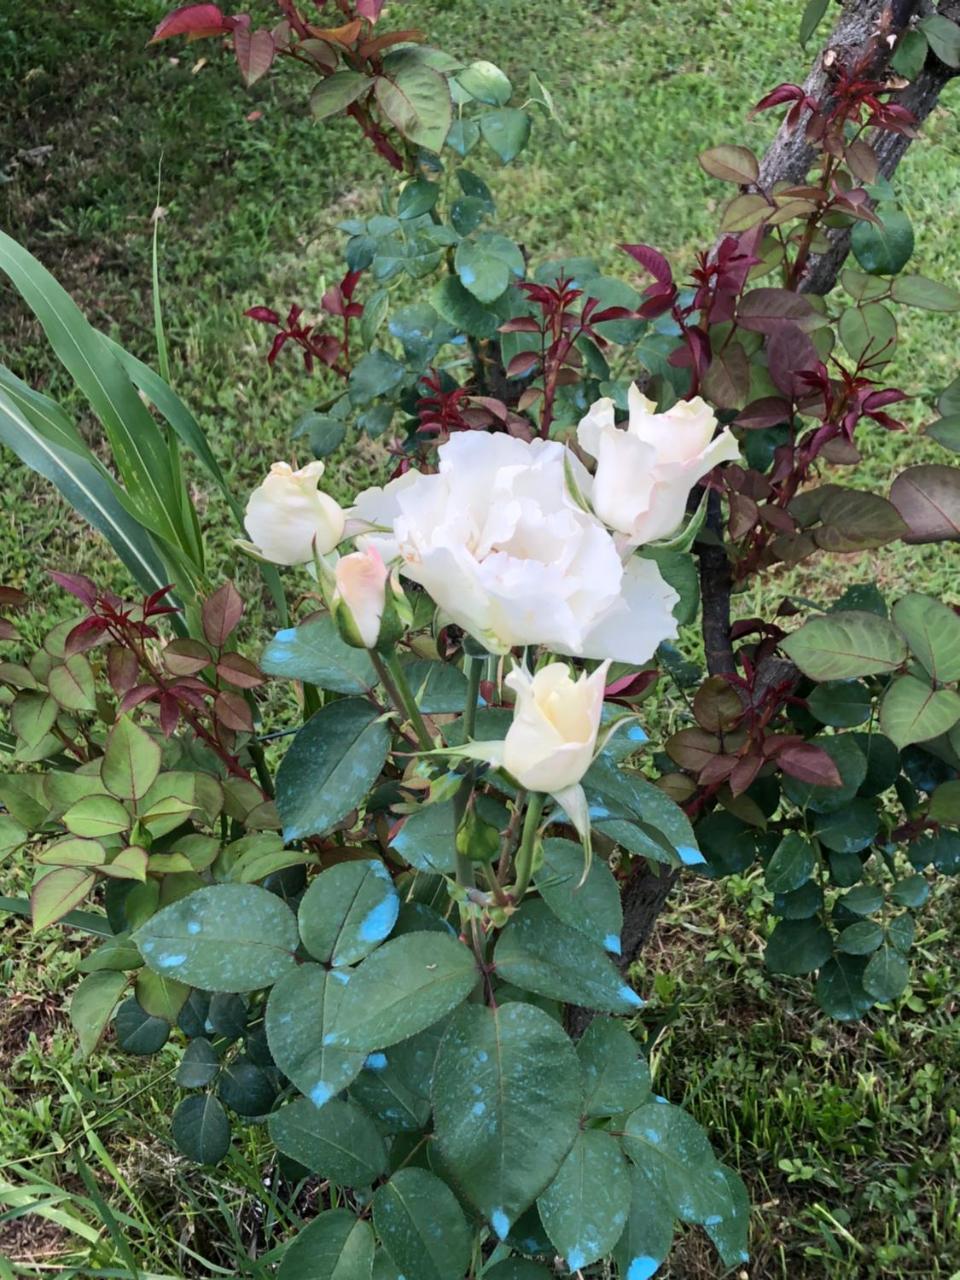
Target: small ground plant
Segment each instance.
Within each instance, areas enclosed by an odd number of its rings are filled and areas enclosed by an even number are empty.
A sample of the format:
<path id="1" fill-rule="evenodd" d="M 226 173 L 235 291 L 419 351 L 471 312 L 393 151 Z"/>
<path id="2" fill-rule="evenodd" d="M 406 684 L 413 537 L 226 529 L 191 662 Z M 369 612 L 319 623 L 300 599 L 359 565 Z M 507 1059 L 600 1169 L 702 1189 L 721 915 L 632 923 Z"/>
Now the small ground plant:
<path id="1" fill-rule="evenodd" d="M 243 507 L 232 493 L 192 414 L 173 391 L 158 307 L 158 374 L 94 330 L 34 257 L 0 234 L 0 260 L 102 424 L 113 465 L 87 446 L 59 404 L 0 367 L 0 439 L 59 488 L 114 546 L 140 593 L 127 602 L 80 574 L 53 573 L 83 610 L 30 647 L 16 628 L 32 602 L 4 588 L 0 674 L 14 768 L 0 778 L 0 847 L 37 863 L 29 910 L 38 929 L 66 920 L 98 936 L 69 1009 L 84 1053 L 109 1029 L 133 1055 L 182 1044 L 172 1138 L 191 1160 L 218 1164 L 238 1124 L 265 1124 L 289 1181 L 318 1180 L 319 1210 L 278 1249 L 280 1280 L 535 1279 L 560 1270 L 648 1280 L 668 1257 L 678 1222 L 704 1229 L 725 1268 L 748 1260 L 750 1207 L 742 1183 L 687 1112 L 657 1093 L 632 1021 L 644 1002 L 629 972 L 680 873 L 719 878 L 760 866 L 775 922 L 765 952 L 772 973 L 811 977 L 810 999 L 844 1023 L 895 1003 L 907 987 L 915 925 L 934 878 L 960 870 L 960 622 L 953 604 L 914 591 L 891 601 L 872 583 L 852 588 L 827 612 L 788 596 L 767 616 L 731 618 L 731 600 L 785 567 L 832 554 L 960 538 L 960 470 L 946 463 L 907 468 L 881 496 L 856 483 L 864 432 L 907 430 L 891 411 L 908 396 L 884 377 L 898 338 L 896 307 L 960 310 L 957 290 L 908 271 L 914 234 L 881 167 L 888 140 L 910 138 L 918 122 L 898 96 L 929 62 L 960 63 L 959 29 L 940 15 L 871 33 L 861 49 L 825 60 L 821 87 L 777 85 L 755 110 L 786 109 L 784 132 L 809 148 L 802 174 L 774 179 L 747 146 L 722 145 L 700 157 L 705 172 L 734 188 L 715 241 L 682 276 L 654 246 L 623 244 L 626 280 L 602 275 L 589 257 L 535 263 L 504 233 L 475 156 L 510 164 L 557 109 L 536 77 L 525 100 L 496 65 L 452 58 L 417 30 L 384 30 L 378 0 L 341 0 L 329 26 L 282 0 L 273 26 L 196 3 L 165 17 L 153 39 L 214 37 L 231 47 L 247 85 L 287 58 L 303 68 L 315 117 L 345 116 L 386 176 L 378 215 L 345 223 L 345 271 L 311 310 L 270 299 L 246 313 L 271 333 L 267 363 L 293 356 L 338 384 L 294 428 L 307 465 L 276 462 Z M 180 449 L 192 450 L 222 490 L 241 553 L 257 561 L 280 628 L 267 644 L 243 630 L 244 602 L 233 584 L 210 582 L 202 526 L 182 473 Z M 384 481 L 343 506 L 322 489 L 325 456 L 362 433 L 383 442 Z M 931 436 L 960 452 L 960 382 L 941 394 Z M 855 258 L 828 297 L 810 287 L 850 246 Z M 281 731 L 264 729 L 266 699 L 287 716 Z"/>

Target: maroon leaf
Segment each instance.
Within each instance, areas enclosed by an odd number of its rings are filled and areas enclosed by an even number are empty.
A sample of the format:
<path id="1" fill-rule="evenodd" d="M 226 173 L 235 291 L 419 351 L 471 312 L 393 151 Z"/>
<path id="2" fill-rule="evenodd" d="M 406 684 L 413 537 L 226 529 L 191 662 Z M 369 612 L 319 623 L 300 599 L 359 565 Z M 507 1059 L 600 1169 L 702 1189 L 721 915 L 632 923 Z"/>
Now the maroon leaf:
<path id="1" fill-rule="evenodd" d="M 533 333 L 540 333 L 540 325 L 534 317 L 521 316 L 509 320 L 500 326 L 498 331 L 502 333 L 522 332 Z"/>
<path id="2" fill-rule="evenodd" d="M 766 397 L 753 401 L 738 413 L 734 424 L 751 430 L 769 428 L 789 421 L 791 416 L 791 408 L 788 401 L 775 397 Z"/>
<path id="3" fill-rule="evenodd" d="M 523 377 L 532 372 L 539 363 L 539 355 L 535 352 L 521 352 L 510 360 L 506 370 L 507 377 L 511 379 Z"/>
<path id="4" fill-rule="evenodd" d="M 128 691 L 121 700 L 118 706 L 118 713 L 123 713 L 128 711 L 148 700 L 154 698 L 159 692 L 159 687 L 155 684 L 143 684 Z"/>
<path id="5" fill-rule="evenodd" d="M 842 778 L 835 763 L 825 750 L 811 743 L 802 743 L 794 745 L 789 745 L 777 752 L 776 757 L 780 767 L 784 772 L 800 781 L 827 787 L 838 787 L 842 785 Z"/>
<path id="6" fill-rule="evenodd" d="M 12 622 L 3 617 L 0 617 L 0 640 L 15 640 L 19 638 L 19 632 Z"/>
<path id="7" fill-rule="evenodd" d="M 618 246 L 637 261 L 661 284 L 668 284 L 673 282 L 672 269 L 666 257 L 658 251 L 650 246 L 643 244 L 622 244 Z"/>
<path id="8" fill-rule="evenodd" d="M 824 326 L 824 318 L 805 296 L 785 289 L 769 287 L 762 287 L 751 290 L 742 298 L 738 312 L 738 322 L 741 328 L 756 332 L 772 333 L 779 324 L 788 322 L 807 332 Z"/>
<path id="9" fill-rule="evenodd" d="M 243 314 L 248 317 L 260 322 L 276 325 L 280 325 L 280 318 L 277 312 L 265 306 L 255 306 L 246 310 Z"/>
<path id="10" fill-rule="evenodd" d="M 260 28 L 251 33 L 246 27 L 238 26 L 234 32 L 234 51 L 245 86 L 250 87 L 268 71 L 274 59 L 276 50 L 273 37 L 270 31 Z"/>
<path id="11" fill-rule="evenodd" d="M 122 699 L 136 684 L 139 674 L 139 664 L 136 653 L 115 643 L 107 649 L 107 673 L 110 684 L 115 694 Z"/>
<path id="12" fill-rule="evenodd" d="M 218 694 L 214 704 L 214 713 L 218 720 L 229 729 L 241 732 L 253 732 L 253 722 L 252 713 L 248 704 L 241 694 L 224 690 Z"/>
<path id="13" fill-rule="evenodd" d="M 80 622 L 68 635 L 65 642 L 65 652 L 67 656 L 84 652 L 97 646 L 109 632 L 106 622 L 102 618 L 92 616 Z"/>
<path id="14" fill-rule="evenodd" d="M 27 602 L 28 598 L 27 594 L 23 590 L 15 588 L 0 585 L 0 607 L 18 609 L 24 606 Z"/>
<path id="15" fill-rule="evenodd" d="M 910 530 L 903 540 L 912 543 L 920 543 L 960 539 L 960 468 L 936 464 L 911 467 L 896 477 L 890 490 L 890 500 Z"/>
<path id="16" fill-rule="evenodd" d="M 176 36 L 186 35 L 191 39 L 213 36 L 229 30 L 229 25 L 225 16 L 216 4 L 202 3 L 182 6 L 166 16 L 157 26 L 149 43 L 153 43 Z"/>
<path id="17" fill-rule="evenodd" d="M 163 655 L 164 664 L 174 676 L 192 676 L 207 667 L 212 662 L 212 655 L 203 643 L 194 639 L 185 638 L 175 640 L 166 646 Z"/>
<path id="18" fill-rule="evenodd" d="M 771 378 L 780 391 L 794 399 L 804 394 L 806 387 L 801 375 L 815 371 L 820 363 L 818 354 L 809 336 L 794 324 L 782 323 L 776 325 L 767 342 L 768 365 Z"/>
<path id="19" fill-rule="evenodd" d="M 366 19 L 372 23 L 377 21 L 384 6 L 386 0 L 357 0 L 356 11 L 358 16 Z"/>
<path id="20" fill-rule="evenodd" d="M 221 678 L 238 688 L 249 689 L 258 687 L 264 684 L 264 677 L 253 662 L 236 653 L 228 653 L 223 656 L 216 669 Z"/>
<path id="21" fill-rule="evenodd" d="M 99 593 L 97 587 L 88 577 L 81 575 L 68 574 L 57 571 L 50 571 L 49 575 L 57 584 L 80 600 L 89 608 L 93 609 L 96 605 Z"/>
<path id="22" fill-rule="evenodd" d="M 168 738 L 175 732 L 180 718 L 180 708 L 175 696 L 168 692 L 164 692 L 160 697 L 159 706 L 159 713 L 160 727 L 164 736 Z"/>
<path id="23" fill-rule="evenodd" d="M 243 601 L 233 584 L 228 581 L 203 603 L 201 617 L 204 634 L 208 642 L 216 648 L 221 648 L 239 623 L 244 611 Z"/>

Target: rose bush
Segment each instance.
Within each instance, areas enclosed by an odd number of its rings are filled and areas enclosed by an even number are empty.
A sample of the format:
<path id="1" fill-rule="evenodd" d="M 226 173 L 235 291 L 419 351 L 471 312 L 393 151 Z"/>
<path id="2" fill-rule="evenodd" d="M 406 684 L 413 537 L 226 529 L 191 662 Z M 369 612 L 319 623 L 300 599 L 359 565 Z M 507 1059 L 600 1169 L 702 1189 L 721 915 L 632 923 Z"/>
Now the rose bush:
<path id="1" fill-rule="evenodd" d="M 346 222 L 346 274 L 322 293 L 320 321 L 258 305 L 246 314 L 276 330 L 269 362 L 291 341 L 336 390 L 304 416 L 301 433 L 324 456 L 355 431 L 382 439 L 391 475 L 344 508 L 320 488 L 324 464 L 276 464 L 243 509 L 225 481 L 196 422 L 165 380 L 91 328 L 37 260 L 0 235 L 0 264 L 40 317 L 53 347 L 100 419 L 116 468 L 89 449 L 57 403 L 0 369 L 1 438 L 58 486 L 113 544 L 143 593 L 127 602 L 79 575 L 55 575 L 84 608 L 31 649 L 4 618 L 0 638 L 16 647 L 0 669 L 16 767 L 0 779 L 2 847 L 36 860 L 31 910 L 37 928 L 62 920 L 98 935 L 70 1008 L 85 1053 L 111 1028 L 120 1049 L 148 1055 L 172 1038 L 183 1047 L 171 1133 L 181 1152 L 206 1165 L 225 1158 L 236 1123 L 264 1125 L 289 1193 L 270 1240 L 280 1279 L 535 1280 L 563 1267 L 643 1280 L 667 1259 L 677 1223 L 703 1227 L 727 1268 L 747 1259 L 749 1210 L 743 1185 L 690 1115 L 654 1092 L 632 964 L 676 876 L 754 873 L 769 900 L 768 968 L 789 977 L 812 975 L 815 1003 L 842 1022 L 877 1016 L 907 990 L 916 917 L 934 876 L 960 870 L 960 618 L 953 607 L 913 592 L 892 604 L 869 582 L 828 603 L 787 598 L 767 617 L 731 617 L 731 595 L 774 567 L 822 554 L 957 537 L 958 469 L 940 464 L 908 468 L 885 497 L 837 482 L 868 431 L 905 429 L 887 410 L 905 395 L 883 381 L 898 329 L 888 303 L 958 311 L 957 291 L 914 274 L 874 146 L 914 126 L 876 66 L 891 44 L 875 32 L 860 60 L 835 66 L 822 98 L 785 84 L 767 96 L 819 151 L 807 182 L 769 181 L 747 147 L 718 146 L 701 157 L 707 173 L 738 188 L 686 284 L 651 246 L 623 246 L 642 274 L 629 281 L 603 276 L 589 258 L 531 265 L 517 244 L 493 229 L 494 196 L 465 159 L 481 145 L 509 165 L 553 102 L 542 85 L 520 106 L 503 71 L 431 48 L 419 31 L 375 33 L 382 4 L 341 0 L 343 24 L 322 28 L 285 0 L 270 30 L 208 4 L 186 6 L 163 20 L 154 37 L 219 35 L 230 42 L 248 84 L 285 56 L 311 72 L 314 115 L 344 114 L 399 177 L 375 216 Z M 193 451 L 217 483 L 276 608 L 278 631 L 255 660 L 240 651 L 244 599 L 230 583 L 211 591 L 202 528 L 180 468 L 180 445 Z M 804 287 L 846 231 L 857 255 L 839 297 L 813 298 Z M 956 449 L 957 384 L 939 396 L 934 438 Z M 267 704 L 288 717 L 276 732 L 261 723 Z M 8 589 L 0 598 L 12 614 L 30 603 Z"/>

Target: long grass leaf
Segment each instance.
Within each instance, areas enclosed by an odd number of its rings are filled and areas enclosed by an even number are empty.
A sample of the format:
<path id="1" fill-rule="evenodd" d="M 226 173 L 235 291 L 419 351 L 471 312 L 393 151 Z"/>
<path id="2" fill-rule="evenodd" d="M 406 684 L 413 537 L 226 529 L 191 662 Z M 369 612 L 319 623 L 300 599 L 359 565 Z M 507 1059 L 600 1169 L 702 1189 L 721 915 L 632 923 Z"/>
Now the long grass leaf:
<path id="1" fill-rule="evenodd" d="M 162 433 L 121 366 L 66 291 L 36 258 L 9 236 L 0 231 L 0 269 L 7 274 L 41 324 L 54 351 L 96 413 L 106 433 L 119 471 L 128 492 L 148 505 L 172 542 L 181 541 L 179 496 L 171 476 L 166 444 Z"/>
<path id="2" fill-rule="evenodd" d="M 63 440 L 43 432 L 4 389 L 0 387 L 0 442 L 5 444 L 27 465 L 53 483 L 76 510 L 105 536 L 139 585 L 148 593 L 168 584 L 169 578 L 148 534 L 125 509 L 118 495 L 118 488 L 94 462 L 69 448 Z"/>

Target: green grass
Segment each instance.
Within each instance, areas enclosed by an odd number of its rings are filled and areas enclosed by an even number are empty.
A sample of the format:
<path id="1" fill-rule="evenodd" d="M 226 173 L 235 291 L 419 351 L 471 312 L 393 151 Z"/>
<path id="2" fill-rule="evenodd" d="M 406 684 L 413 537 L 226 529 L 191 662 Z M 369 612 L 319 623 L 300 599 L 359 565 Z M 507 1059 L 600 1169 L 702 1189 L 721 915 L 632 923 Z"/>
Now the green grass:
<path id="1" fill-rule="evenodd" d="M 162 272 L 165 316 L 176 385 L 197 413 L 240 496 L 257 482 L 271 459 L 289 454 L 291 425 L 325 388 L 304 379 L 292 357 L 270 374 L 263 363 L 264 331 L 241 317 L 253 303 L 313 305 L 339 270 L 339 220 L 375 206 L 374 164 L 349 122 L 317 126 L 304 117 L 304 84 L 287 70 L 246 94 L 214 45 L 143 47 L 165 5 L 149 0 L 92 0 L 31 6 L 0 0 L 1 226 L 24 242 L 72 291 L 89 316 L 140 355 L 151 360 L 150 219 L 162 156 Z M 816 1014 L 805 984 L 770 978 L 761 963 L 766 908 L 754 881 L 734 879 L 717 886 L 694 882 L 663 921 L 640 976 L 661 1032 L 654 1051 L 661 1092 L 688 1103 L 749 1180 L 754 1204 L 754 1276 L 762 1280 L 864 1280 L 960 1276 L 956 991 L 960 962 L 949 950 L 958 897 L 942 890 L 923 919 L 913 986 L 895 1015 L 874 1014 L 859 1028 L 840 1028 Z M 589 252 L 611 271 L 627 272 L 617 241 L 656 242 L 680 265 L 711 240 L 723 190 L 699 171 L 695 155 L 713 143 L 744 140 L 760 150 L 775 122 L 745 123 L 747 109 L 772 82 L 801 77 L 806 60 L 794 41 L 802 5 L 755 0 L 557 0 L 545 6 L 510 0 L 479 4 L 408 1 L 396 10 L 445 48 L 498 61 L 521 87 L 534 68 L 555 96 L 567 130 L 538 123 L 534 144 L 515 166 L 491 175 L 504 224 L 535 260 Z M 81 1176 L 92 1169 L 143 1272 L 171 1276 L 235 1274 L 231 1257 L 260 1255 L 277 1241 L 259 1182 L 268 1147 L 256 1130 L 237 1144 L 225 1169 L 200 1174 L 175 1158 L 167 1136 L 173 1050 L 143 1064 L 109 1049 L 81 1065 L 60 1009 L 82 953 L 78 940 L 7 924 L 0 956 L 0 1183 L 34 1180 L 67 1192 L 58 1206 L 35 1184 L 27 1189 L 45 1210 L 0 1220 L 0 1277 L 60 1266 L 82 1276 L 127 1266 Z M 5 458 L 0 500 L 0 562 L 3 580 L 39 592 L 47 565 L 110 574 L 102 545 L 37 478 Z M 955 86 L 908 155 L 897 181 L 918 232 L 917 268 L 956 284 L 960 268 L 960 139 Z M 956 544 L 818 561 L 769 587 L 829 598 L 850 580 L 955 593 L 959 557 Z M 958 372 L 958 320 L 907 312 L 893 376 L 922 398 L 910 421 L 919 425 L 935 392 Z M 0 349 L 16 370 L 43 389 L 66 390 L 36 329 L 4 289 Z M 944 456 L 916 429 L 904 436 L 869 432 L 855 483 L 883 491 L 898 468 Z M 220 573 L 234 573 L 253 593 L 254 576 L 232 552 L 216 500 L 200 473 L 193 476 Z M 346 448 L 331 461 L 333 484 L 344 497 L 379 473 L 375 452 Z M 691 1232 L 671 1265 L 670 1280 L 696 1280 L 716 1273 L 708 1251 Z M 14 867 L 4 888 L 22 892 L 27 872 Z M 67 608 L 47 591 L 51 610 Z"/>

